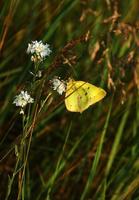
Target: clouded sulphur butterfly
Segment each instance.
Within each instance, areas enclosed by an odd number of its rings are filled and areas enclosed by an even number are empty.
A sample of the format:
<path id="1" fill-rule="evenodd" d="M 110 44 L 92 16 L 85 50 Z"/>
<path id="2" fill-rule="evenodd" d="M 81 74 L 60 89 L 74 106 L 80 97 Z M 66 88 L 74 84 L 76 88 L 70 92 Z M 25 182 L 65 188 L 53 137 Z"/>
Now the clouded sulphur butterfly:
<path id="1" fill-rule="evenodd" d="M 77 81 L 70 79 L 69 80 L 67 83 L 67 85 L 65 97 L 65 104 L 68 111 L 75 112 L 80 112 L 80 113 L 87 109 L 87 108 L 93 104 L 94 104 L 104 98 L 106 94 L 106 91 L 101 88 L 95 86 L 87 82 L 81 81 Z"/>

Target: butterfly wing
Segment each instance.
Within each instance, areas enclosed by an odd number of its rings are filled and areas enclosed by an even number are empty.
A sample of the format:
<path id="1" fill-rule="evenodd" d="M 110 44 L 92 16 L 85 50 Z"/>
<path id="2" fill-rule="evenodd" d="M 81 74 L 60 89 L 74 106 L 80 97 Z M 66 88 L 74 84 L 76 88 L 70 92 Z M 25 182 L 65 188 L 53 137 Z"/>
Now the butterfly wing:
<path id="1" fill-rule="evenodd" d="M 67 86 L 65 98 L 65 103 L 67 110 L 71 111 L 72 112 L 81 112 L 85 110 L 86 108 L 87 110 L 88 104 L 87 106 L 88 102 L 88 98 L 89 97 L 85 96 L 85 92 L 83 87 L 82 86 L 86 83 L 82 81 L 76 81 L 70 80 L 67 84 Z"/>
<path id="2" fill-rule="evenodd" d="M 86 92 L 85 96 L 86 94 L 88 98 L 88 102 L 89 106 L 96 103 L 97 102 L 103 99 L 106 95 L 106 91 L 99 87 L 97 87 L 89 83 L 87 83 L 83 85 L 83 87 Z"/>

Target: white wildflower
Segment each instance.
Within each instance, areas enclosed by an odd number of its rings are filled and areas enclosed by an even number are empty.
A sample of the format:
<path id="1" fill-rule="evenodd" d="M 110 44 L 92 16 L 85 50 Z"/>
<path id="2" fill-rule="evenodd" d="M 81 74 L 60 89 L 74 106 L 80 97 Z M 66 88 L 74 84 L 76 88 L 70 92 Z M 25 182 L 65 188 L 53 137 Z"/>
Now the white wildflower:
<path id="1" fill-rule="evenodd" d="M 42 76 L 42 72 L 43 71 L 39 70 L 36 75 L 36 77 L 41 78 Z"/>
<path id="2" fill-rule="evenodd" d="M 33 62 L 40 62 L 44 60 L 46 56 L 49 56 L 51 52 L 50 47 L 49 49 L 49 44 L 45 43 L 47 44 L 43 44 L 42 41 L 31 41 L 33 42 L 28 44 L 27 52 L 28 54 L 30 53 L 32 54 L 31 59 Z"/>
<path id="3" fill-rule="evenodd" d="M 29 72 L 32 76 L 40 78 L 42 77 L 42 71 L 40 69 L 36 74 L 36 76 L 33 72 L 29 71 Z"/>
<path id="4" fill-rule="evenodd" d="M 53 90 L 56 90 L 61 96 L 64 91 L 65 93 L 66 87 L 66 85 L 64 81 L 59 79 L 61 78 L 59 77 L 54 77 L 51 81 Z"/>
<path id="5" fill-rule="evenodd" d="M 20 111 L 21 112 L 19 113 L 24 115 L 24 110 L 22 108 Z"/>
<path id="6" fill-rule="evenodd" d="M 19 107 L 21 107 L 20 114 L 24 114 L 24 112 L 23 108 L 29 103 L 33 103 L 34 101 L 34 99 L 26 92 L 28 91 L 21 91 L 21 93 L 15 97 L 15 101 L 14 99 L 13 104 L 14 104 Z"/>

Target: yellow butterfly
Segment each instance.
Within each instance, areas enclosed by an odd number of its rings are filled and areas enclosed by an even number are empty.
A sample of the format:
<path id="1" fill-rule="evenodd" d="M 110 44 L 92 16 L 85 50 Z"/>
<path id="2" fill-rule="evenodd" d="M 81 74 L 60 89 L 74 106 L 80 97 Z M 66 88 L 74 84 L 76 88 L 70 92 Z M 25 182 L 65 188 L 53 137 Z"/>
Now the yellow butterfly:
<path id="1" fill-rule="evenodd" d="M 77 81 L 70 79 L 69 80 L 67 83 L 66 93 L 65 96 L 65 104 L 68 111 L 74 112 L 78 112 L 82 113 L 85 110 L 90 106 L 93 104 L 94 104 L 104 98 L 106 94 L 106 91 L 101 88 L 95 86 L 87 82 L 81 81 Z"/>

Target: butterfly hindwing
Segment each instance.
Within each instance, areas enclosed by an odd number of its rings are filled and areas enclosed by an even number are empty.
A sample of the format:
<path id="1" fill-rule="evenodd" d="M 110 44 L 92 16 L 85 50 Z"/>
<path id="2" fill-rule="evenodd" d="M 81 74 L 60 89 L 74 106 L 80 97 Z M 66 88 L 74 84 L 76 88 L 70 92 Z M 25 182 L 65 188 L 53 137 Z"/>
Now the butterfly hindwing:
<path id="1" fill-rule="evenodd" d="M 103 88 L 97 87 L 89 83 L 86 84 L 84 84 L 83 87 L 86 92 L 87 97 L 88 95 L 89 103 L 88 101 L 89 105 L 90 105 L 94 104 L 104 98 L 106 94 L 105 90 L 101 89 Z"/>

